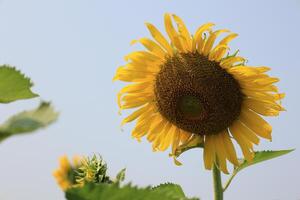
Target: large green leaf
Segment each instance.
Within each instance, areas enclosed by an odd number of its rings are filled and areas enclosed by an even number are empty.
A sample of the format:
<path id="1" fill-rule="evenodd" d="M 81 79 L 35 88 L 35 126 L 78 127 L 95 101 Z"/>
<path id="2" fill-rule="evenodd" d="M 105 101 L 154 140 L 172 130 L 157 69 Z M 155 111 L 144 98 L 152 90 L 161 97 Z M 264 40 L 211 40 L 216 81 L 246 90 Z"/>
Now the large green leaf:
<path id="1" fill-rule="evenodd" d="M 14 67 L 10 67 L 9 65 L 1 65 L 0 68 L 0 103 L 7 103 L 18 100 L 23 99 L 27 99 L 37 97 L 38 95 L 32 92 L 30 89 L 33 85 L 30 80 L 30 79 L 24 76 L 21 72 L 16 70 Z"/>
<path id="2" fill-rule="evenodd" d="M 249 162 L 245 160 L 241 160 L 241 164 L 237 167 L 234 170 L 232 174 L 226 183 L 223 190 L 225 191 L 229 186 L 233 179 L 237 174 L 240 171 L 250 166 L 275 158 L 282 156 L 291 152 L 295 150 L 293 149 L 289 149 L 291 150 L 284 150 L 270 151 L 272 150 L 266 151 L 261 151 L 255 152 L 255 154 L 253 160 L 250 162 Z"/>
<path id="3" fill-rule="evenodd" d="M 270 151 L 272 150 L 266 151 L 261 151 L 255 152 L 255 155 L 252 161 L 251 162 L 247 162 L 245 159 L 242 164 L 235 169 L 236 172 L 240 171 L 245 168 L 255 164 L 263 162 L 274 158 L 282 156 L 291 152 L 295 150 L 293 149 L 289 149 L 291 150 L 284 150 Z"/>
<path id="4" fill-rule="evenodd" d="M 54 111 L 53 107 L 47 102 L 42 102 L 39 107 L 33 110 L 29 111 L 25 111 L 13 116 L 7 120 L 4 124 L 0 125 L 0 142 L 9 137 L 15 135 L 27 133 L 32 132 L 41 128 L 45 127 L 53 122 L 57 119 L 58 115 L 58 113 Z"/>
<path id="5" fill-rule="evenodd" d="M 116 184 L 102 184 L 86 183 L 81 189 L 80 187 L 69 189 L 66 193 L 66 198 L 69 200 L 127 200 L 193 200 L 187 198 L 183 196 L 179 197 L 174 196 L 169 194 L 169 191 L 164 193 L 163 189 L 161 190 L 157 189 L 153 189 L 150 187 L 143 188 L 139 188 L 130 184 L 120 187 Z M 170 186 L 169 190 L 173 190 Z M 165 187 L 164 190 L 167 190 Z M 192 199 L 195 200 L 197 199 Z"/>

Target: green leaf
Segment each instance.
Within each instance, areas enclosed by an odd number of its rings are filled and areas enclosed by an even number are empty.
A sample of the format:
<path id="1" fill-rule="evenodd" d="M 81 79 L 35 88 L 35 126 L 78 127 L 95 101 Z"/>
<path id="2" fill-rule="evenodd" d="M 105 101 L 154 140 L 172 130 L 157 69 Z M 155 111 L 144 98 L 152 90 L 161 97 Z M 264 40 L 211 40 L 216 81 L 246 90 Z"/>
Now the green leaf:
<path id="1" fill-rule="evenodd" d="M 15 135 L 27 133 L 35 131 L 41 128 L 43 128 L 52 123 L 58 118 L 58 113 L 54 111 L 53 107 L 47 102 L 41 102 L 40 106 L 37 108 L 33 110 L 29 111 L 24 111 L 8 119 L 4 124 L 0 125 L 0 142 L 9 137 Z"/>
<path id="2" fill-rule="evenodd" d="M 125 180 L 125 176 L 126 168 L 123 169 L 117 174 L 115 182 L 117 184 L 119 184 Z"/>
<path id="3" fill-rule="evenodd" d="M 185 197 L 178 198 L 158 190 L 154 190 L 149 187 L 143 188 L 139 188 L 130 184 L 124 185 L 126 186 L 120 187 L 115 184 L 102 184 L 88 183 L 81 187 L 73 188 L 66 191 L 66 198 L 69 200 L 126 200 L 192 200 Z"/>
<path id="4" fill-rule="evenodd" d="M 153 188 L 153 191 L 164 194 L 168 194 L 166 195 L 177 198 L 184 198 L 185 196 L 185 195 L 180 185 L 175 184 L 171 183 L 164 183 L 166 184 L 161 184 Z"/>
<path id="5" fill-rule="evenodd" d="M 245 168 L 255 164 L 263 162 L 274 158 L 282 156 L 291 152 L 295 150 L 293 149 L 289 149 L 291 150 L 287 150 L 267 151 L 261 151 L 255 152 L 255 155 L 252 161 L 253 162 L 247 162 L 245 159 L 242 164 L 235 169 L 235 171 L 240 171 Z"/>
<path id="6" fill-rule="evenodd" d="M 295 150 L 293 149 L 289 149 L 291 150 L 284 150 L 270 151 L 272 150 L 266 151 L 261 151 L 255 152 L 255 154 L 253 159 L 251 162 L 245 161 L 247 160 L 242 160 L 240 166 L 236 167 L 233 172 L 229 179 L 227 181 L 223 189 L 224 192 L 229 186 L 233 179 L 237 174 L 240 171 L 248 167 L 265 161 L 278 157 L 282 156 L 291 152 Z"/>
<path id="7" fill-rule="evenodd" d="M 27 99 L 37 97 L 38 95 L 32 92 L 30 89 L 33 85 L 30 80 L 30 79 L 26 77 L 19 71 L 15 69 L 15 68 L 8 65 L 1 65 L 0 68 L 0 103 L 7 103 L 22 99 Z"/>

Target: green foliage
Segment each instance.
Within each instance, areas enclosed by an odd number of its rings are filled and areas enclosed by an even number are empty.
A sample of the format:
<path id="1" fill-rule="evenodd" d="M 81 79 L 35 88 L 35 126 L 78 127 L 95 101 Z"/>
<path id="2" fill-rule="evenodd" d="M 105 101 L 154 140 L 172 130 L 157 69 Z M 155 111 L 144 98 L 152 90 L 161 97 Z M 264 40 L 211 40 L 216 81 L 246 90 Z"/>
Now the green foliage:
<path id="1" fill-rule="evenodd" d="M 237 174 L 240 171 L 248 167 L 265 161 L 282 156 L 291 152 L 295 150 L 293 149 L 289 149 L 291 150 L 284 150 L 270 151 L 272 150 L 266 151 L 261 151 L 255 152 L 255 154 L 253 160 L 250 162 L 249 162 L 245 160 L 241 160 L 241 162 L 240 166 L 236 167 L 233 172 L 231 176 L 225 185 L 223 190 L 225 191 L 228 187 L 233 179 Z"/>
<path id="2" fill-rule="evenodd" d="M 7 103 L 12 102 L 17 100 L 33 98 L 38 96 L 37 94 L 33 93 L 30 89 L 33 85 L 30 80 L 30 79 L 25 77 L 21 72 L 16 70 L 15 68 L 8 65 L 1 65 L 0 68 L 0 103 Z"/>
<path id="3" fill-rule="evenodd" d="M 247 162 L 245 159 L 242 164 L 235 169 L 236 172 L 241 171 L 243 169 L 252 165 L 260 163 L 274 158 L 282 156 L 291 152 L 295 150 L 293 149 L 289 150 L 285 150 L 269 151 L 261 151 L 255 152 L 255 155 L 252 161 L 251 162 Z"/>
<path id="4" fill-rule="evenodd" d="M 185 197 L 183 193 L 178 192 L 178 186 L 167 185 L 162 187 L 162 189 L 158 189 L 162 186 L 157 187 L 154 190 L 150 187 L 143 188 L 139 188 L 130 184 L 120 187 L 116 184 L 103 184 L 87 183 L 82 187 L 72 188 L 66 191 L 66 198 L 69 200 L 128 200 L 198 200 L 196 199 L 190 199 Z M 172 190 L 174 190 L 175 195 L 172 194 Z"/>
<path id="5" fill-rule="evenodd" d="M 187 199 L 180 185 L 175 184 L 171 183 L 164 183 L 166 184 L 161 184 L 153 188 L 153 191 L 159 193 L 178 199 Z M 196 200 L 194 197 L 193 200 L 195 199 Z M 192 200 L 191 198 L 190 200 Z"/>
<path id="6" fill-rule="evenodd" d="M 0 142 L 7 138 L 11 136 L 16 135 L 32 132 L 45 127 L 53 122 L 57 119 L 58 115 L 58 113 L 54 111 L 54 110 L 50 103 L 46 102 L 42 102 L 39 106 L 39 107 L 33 110 L 28 111 L 24 111 L 18 114 L 13 116 L 7 120 L 4 124 L 0 125 Z"/>
<path id="7" fill-rule="evenodd" d="M 77 171 L 76 180 L 76 182 L 80 185 L 82 185 L 86 183 L 86 182 L 101 183 L 109 183 L 111 182 L 109 177 L 107 176 L 106 175 L 107 170 L 107 166 L 105 162 L 102 158 L 101 156 L 92 155 L 94 156 L 91 158 L 87 157 L 85 158 L 81 161 L 81 165 Z"/>
<path id="8" fill-rule="evenodd" d="M 118 185 L 125 180 L 125 176 L 126 168 L 123 169 L 118 173 L 114 182 L 116 183 L 114 184 L 118 184 Z"/>
<path id="9" fill-rule="evenodd" d="M 113 182 L 106 174 L 107 168 L 106 164 L 101 157 L 95 155 L 91 158 L 87 157 L 82 160 L 81 165 L 75 173 L 77 174 L 76 179 L 76 183 L 73 187 L 66 191 L 66 198 L 70 200 L 96 200 L 100 199 L 111 200 L 151 200 L 155 199 L 174 200 L 199 200 L 195 198 L 192 199 L 186 198 L 184 193 L 180 186 L 171 183 L 163 184 L 153 188 L 149 187 L 141 188 L 127 184 L 121 187 L 121 182 L 125 181 L 125 175 L 126 169 L 122 169 L 117 175 Z"/>

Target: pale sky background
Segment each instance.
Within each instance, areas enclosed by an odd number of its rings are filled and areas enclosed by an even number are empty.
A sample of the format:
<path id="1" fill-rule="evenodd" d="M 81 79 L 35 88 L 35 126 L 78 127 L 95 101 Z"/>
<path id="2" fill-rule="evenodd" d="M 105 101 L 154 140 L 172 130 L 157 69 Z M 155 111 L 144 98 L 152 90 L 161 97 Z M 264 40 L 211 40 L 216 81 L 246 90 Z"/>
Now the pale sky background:
<path id="1" fill-rule="evenodd" d="M 262 141 L 257 150 L 300 148 L 300 139 L 298 127 L 300 109 L 299 105 L 300 41 L 300 0 L 281 1 L 277 0 L 225 1 L 154 0 L 150 1 L 135 0 L 129 1 L 67 0 L 0 0 L 0 63 L 14 65 L 32 79 L 35 84 L 34 90 L 45 100 L 51 100 L 61 115 L 58 121 L 48 128 L 27 136 L 13 137 L 0 144 L 0 200 L 61 200 L 65 197 L 52 176 L 52 172 L 58 165 L 58 157 L 64 154 L 71 156 L 76 154 L 85 155 L 100 153 L 108 163 L 110 176 L 114 176 L 122 168 L 127 167 L 127 180 L 143 186 L 169 182 L 181 184 L 187 195 L 200 197 L 204 200 L 212 200 L 212 183 L 210 171 L 203 170 L 202 150 L 193 150 L 183 155 L 180 159 L 184 164 L 181 168 L 174 165 L 167 153 L 153 153 L 150 144 L 145 141 L 138 143 L 130 137 L 131 125 L 125 127 L 123 133 L 119 126 L 122 118 L 117 114 L 116 93 L 124 84 L 118 82 L 112 83 L 112 78 L 117 67 L 125 63 L 123 56 L 141 46 L 132 47 L 128 44 L 133 39 L 150 36 L 143 22 L 152 22 L 160 28 L 163 28 L 163 13 L 168 12 L 175 13 L 182 17 L 191 31 L 207 21 L 215 22 L 218 28 L 228 28 L 240 36 L 231 43 L 232 51 L 240 49 L 242 55 L 249 59 L 249 65 L 264 65 L 272 67 L 271 75 L 281 77 L 281 82 L 277 85 L 287 94 L 282 104 L 288 109 L 277 118 L 269 120 L 273 126 L 273 142 Z M 225 194 L 227 200 L 300 200 L 299 180 L 300 154 L 297 150 L 289 155 L 254 166 L 240 173 Z M 24 109 L 31 109 L 38 105 L 40 99 L 28 100 L 0 106 L 0 120 L 4 121 L 8 116 Z"/>

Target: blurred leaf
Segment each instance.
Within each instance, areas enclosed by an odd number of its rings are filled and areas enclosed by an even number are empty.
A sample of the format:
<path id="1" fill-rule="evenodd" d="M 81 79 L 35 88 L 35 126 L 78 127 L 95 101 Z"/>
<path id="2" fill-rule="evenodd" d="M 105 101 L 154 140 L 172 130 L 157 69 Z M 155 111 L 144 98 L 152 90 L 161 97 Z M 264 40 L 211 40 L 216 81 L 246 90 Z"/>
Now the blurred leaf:
<path id="1" fill-rule="evenodd" d="M 123 169 L 117 174 L 115 182 L 117 184 L 119 184 L 125 180 L 125 176 L 126 168 Z"/>
<path id="2" fill-rule="evenodd" d="M 47 102 L 42 102 L 39 107 L 33 110 L 29 111 L 24 111 L 18 114 L 13 116 L 7 120 L 4 124 L 0 125 L 0 142 L 9 137 L 15 135 L 27 133 L 32 132 L 41 128 L 43 128 L 55 121 L 58 117 L 58 113 L 54 111 L 53 107 Z"/>
<path id="3" fill-rule="evenodd" d="M 100 184 L 88 183 L 81 188 L 78 187 L 70 189 L 66 191 L 66 198 L 69 200 L 126 200 L 192 200 L 185 197 L 184 196 L 179 198 L 173 196 L 169 196 L 170 194 L 165 193 L 161 190 L 154 190 L 149 187 L 143 188 L 139 188 L 130 184 L 124 185 L 126 186 L 120 187 L 115 184 Z"/>
<path id="4" fill-rule="evenodd" d="M 255 154 L 253 160 L 250 162 L 247 161 L 243 159 L 241 162 L 240 166 L 236 167 L 225 185 L 223 190 L 225 191 L 229 186 L 233 179 L 239 171 L 240 171 L 248 167 L 265 161 L 282 156 L 291 152 L 295 150 L 293 149 L 289 149 L 291 150 L 284 150 L 270 151 L 272 150 L 266 151 L 261 151 L 255 152 Z"/>
<path id="5" fill-rule="evenodd" d="M 37 97 L 38 95 L 32 92 L 30 89 L 33 85 L 30 80 L 30 79 L 26 77 L 19 71 L 15 69 L 15 68 L 8 65 L 1 65 L 0 68 L 0 103 L 7 103 L 22 99 L 27 99 Z"/>

